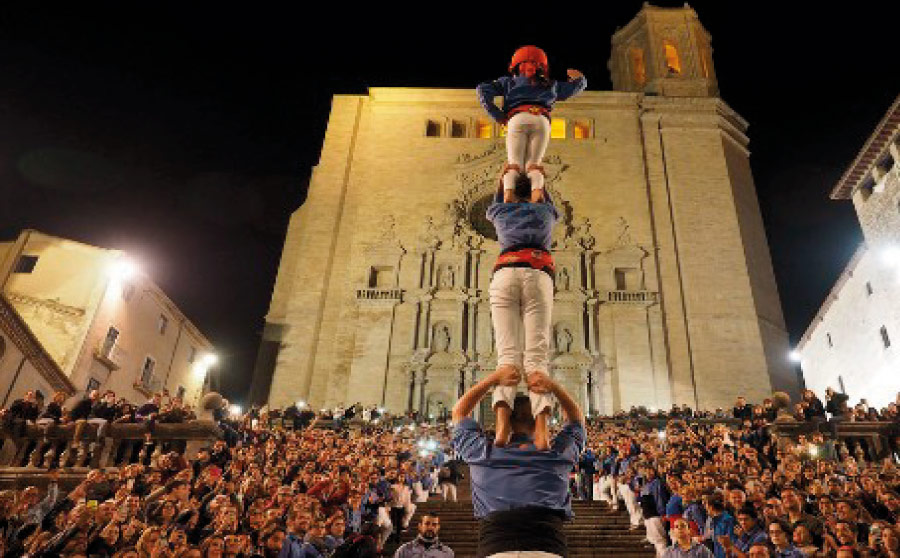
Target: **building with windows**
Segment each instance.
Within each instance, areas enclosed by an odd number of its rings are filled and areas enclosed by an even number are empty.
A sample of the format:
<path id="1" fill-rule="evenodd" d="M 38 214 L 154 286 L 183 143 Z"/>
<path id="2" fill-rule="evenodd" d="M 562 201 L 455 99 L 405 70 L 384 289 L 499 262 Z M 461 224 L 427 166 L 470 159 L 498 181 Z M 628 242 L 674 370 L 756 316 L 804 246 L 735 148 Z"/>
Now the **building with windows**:
<path id="1" fill-rule="evenodd" d="M 789 347 L 749 162 L 747 123 L 719 97 L 709 36 L 693 9 L 645 7 L 612 37 L 611 73 L 614 91 L 588 91 L 554 108 L 550 145 L 544 162 L 549 189 L 563 216 L 554 233 L 553 253 L 557 268 L 550 372 L 579 398 L 586 411 L 608 413 L 635 405 L 662 408 L 675 403 L 704 408 L 732 405 L 737 393 L 758 401 L 776 389 L 797 390 L 797 379 L 787 359 Z M 321 407 L 348 401 L 382 405 L 397 413 L 414 409 L 429 415 L 451 407 L 461 392 L 496 366 L 488 293 L 492 267 L 499 251 L 495 232 L 484 216 L 506 157 L 503 127 L 489 120 L 478 103 L 473 89 L 371 88 L 367 95 L 335 95 L 319 163 L 314 169 L 306 200 L 290 221 L 255 374 L 252 400 L 280 406 L 302 400 Z M 497 69 L 506 67 L 508 53 L 497 53 Z"/>
<path id="2" fill-rule="evenodd" d="M 883 406 L 895 399 L 900 388 L 900 257 L 900 128 L 900 96 L 898 96 L 863 147 L 830 194 L 832 199 L 852 201 L 862 229 L 864 239 L 797 346 L 807 387 L 821 394 L 828 386 L 851 395 L 851 400 L 864 397 L 872 406 Z"/>
<path id="3" fill-rule="evenodd" d="M 122 251 L 101 248 L 27 229 L 12 241 L 0 243 L 0 295 L 62 375 L 67 391 L 83 393 L 92 389 L 113 390 L 119 396 L 134 402 L 143 402 L 151 393 L 165 389 L 174 395 L 181 394 L 189 404 L 198 401 L 204 389 L 214 354 L 212 345 L 165 294 L 145 275 L 137 271 Z M 0 389 L 25 392 L 18 385 L 0 384 Z"/>

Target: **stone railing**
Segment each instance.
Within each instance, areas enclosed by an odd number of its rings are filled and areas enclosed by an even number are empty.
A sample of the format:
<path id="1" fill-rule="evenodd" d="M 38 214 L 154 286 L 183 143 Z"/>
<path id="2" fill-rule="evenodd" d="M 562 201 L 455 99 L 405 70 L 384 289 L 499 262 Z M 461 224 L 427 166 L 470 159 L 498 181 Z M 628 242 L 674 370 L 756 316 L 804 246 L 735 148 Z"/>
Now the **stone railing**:
<path id="1" fill-rule="evenodd" d="M 356 296 L 357 300 L 374 301 L 399 301 L 402 299 L 403 289 L 389 288 L 365 288 L 365 289 L 356 289 Z"/>
<path id="2" fill-rule="evenodd" d="M 199 448 L 210 444 L 221 437 L 222 432 L 211 420 L 197 420 L 184 423 L 156 423 L 151 434 L 148 423 L 128 424 L 109 424 L 103 438 L 97 438 L 97 425 L 85 424 L 80 441 L 74 442 L 75 424 L 53 425 L 47 429 L 34 425 L 27 425 L 23 433 L 7 429 L 0 430 L 2 445 L 0 449 L 0 472 L 5 473 L 29 470 L 35 472 L 52 467 L 86 471 L 95 468 L 113 468 L 133 463 L 155 463 L 164 452 L 175 451 L 190 458 L 194 456 Z"/>
<path id="3" fill-rule="evenodd" d="M 639 291 L 617 290 L 611 290 L 602 292 L 601 302 L 624 304 L 653 304 L 657 302 L 657 293 L 652 291 Z"/>
<path id="4" fill-rule="evenodd" d="M 865 440 L 869 459 L 881 459 L 888 456 L 892 450 L 893 440 L 900 435 L 900 424 L 888 422 L 792 422 L 775 422 L 770 427 L 770 433 L 782 439 L 790 439 L 796 441 L 800 435 L 804 435 L 808 438 L 814 433 L 822 433 L 826 439 L 834 439 L 840 442 L 850 442 L 855 443 Z"/>

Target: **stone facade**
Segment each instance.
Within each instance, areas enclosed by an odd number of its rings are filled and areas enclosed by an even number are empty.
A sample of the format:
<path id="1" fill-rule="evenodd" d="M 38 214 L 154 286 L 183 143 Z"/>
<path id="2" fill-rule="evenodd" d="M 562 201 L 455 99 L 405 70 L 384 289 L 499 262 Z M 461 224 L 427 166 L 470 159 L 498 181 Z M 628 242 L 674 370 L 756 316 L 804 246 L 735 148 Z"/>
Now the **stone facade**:
<path id="1" fill-rule="evenodd" d="M 181 393 L 187 403 L 195 404 L 203 393 L 208 365 L 202 358 L 214 351 L 212 345 L 165 294 L 145 275 L 137 273 L 127 279 L 112 272 L 127 256 L 120 251 L 101 248 L 27 229 L 13 242 L 0 243 L 0 292 L 19 316 L 77 393 L 83 393 L 90 388 L 114 390 L 119 397 L 142 404 L 151 392 L 167 389 L 174 395 Z"/>
<path id="2" fill-rule="evenodd" d="M 710 42 L 691 9 L 646 8 L 614 38 L 611 66 L 618 91 L 590 91 L 554 108 L 554 135 L 545 159 L 549 189 L 563 216 L 554 234 L 553 252 L 557 267 L 551 371 L 590 411 L 607 413 L 634 405 L 662 408 L 675 402 L 703 408 L 730 405 L 738 392 L 755 401 L 777 389 L 797 388 L 785 358 L 788 344 L 748 159 L 746 123 L 715 94 L 710 57 L 704 70 L 697 47 Z M 258 368 L 256 388 L 275 407 L 301 400 L 320 406 L 354 401 L 433 413 L 453 405 L 460 392 L 496 365 L 487 290 L 498 245 L 484 213 L 506 155 L 502 129 L 487 120 L 472 90 L 374 88 L 365 96 L 335 95 L 319 164 L 314 170 L 306 203 L 292 216 L 270 308 L 260 361 L 274 367 L 269 390 L 264 388 L 266 371 Z M 629 81 L 634 72 L 623 65 L 636 37 L 650 50 L 665 43 L 677 47 L 679 73 L 666 66 L 673 58 L 646 56 L 642 91 Z"/>
<path id="3" fill-rule="evenodd" d="M 803 373 L 807 386 L 821 394 L 828 387 L 847 392 L 853 400 L 864 397 L 872 406 L 883 406 L 895 399 L 900 389 L 900 312 L 900 183 L 900 97 L 898 96 L 832 192 L 832 199 L 852 201 L 863 232 L 864 241 L 838 280 L 798 345 Z"/>

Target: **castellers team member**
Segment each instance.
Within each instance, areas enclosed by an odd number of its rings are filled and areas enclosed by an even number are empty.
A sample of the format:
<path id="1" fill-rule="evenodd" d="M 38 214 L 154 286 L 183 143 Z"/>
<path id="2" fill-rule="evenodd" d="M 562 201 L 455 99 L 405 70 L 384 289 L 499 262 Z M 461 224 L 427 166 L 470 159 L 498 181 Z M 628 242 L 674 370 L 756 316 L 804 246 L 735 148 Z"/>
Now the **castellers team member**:
<path id="1" fill-rule="evenodd" d="M 534 445 L 539 450 L 548 450 L 550 441 L 547 421 L 555 401 L 551 393 L 539 393 L 532 389 L 533 379 L 548 372 L 548 354 L 553 295 L 554 263 L 550 252 L 553 227 L 560 216 L 547 192 L 537 204 L 528 202 L 532 187 L 527 176 L 518 174 L 514 190 L 506 192 L 502 177 L 493 202 L 487 209 L 486 217 L 494 224 L 502 251 L 495 265 L 489 289 L 492 320 L 494 328 L 499 373 L 518 379 L 524 371 L 529 389 L 530 406 L 534 419 Z M 514 407 L 518 381 L 497 384 L 494 388 L 492 406 L 496 414 L 496 435 L 494 444 L 499 447 L 507 445 L 512 434 L 511 417 Z M 513 194 L 513 201 L 508 203 L 502 200 L 507 193 Z"/>
<path id="2" fill-rule="evenodd" d="M 555 102 L 565 100 L 585 90 L 588 81 L 579 70 L 567 69 L 569 82 L 550 81 L 547 57 L 543 50 L 534 46 L 523 46 L 514 53 L 509 69 L 512 76 L 505 76 L 493 81 L 480 84 L 476 90 L 480 102 L 491 117 L 499 123 L 507 125 L 507 164 L 503 170 L 504 202 L 511 203 L 517 177 L 524 172 L 531 180 L 531 201 L 536 202 L 542 199 L 545 178 L 542 163 L 550 138 L 550 113 Z M 496 106 L 493 99 L 498 96 L 503 96 L 502 109 Z"/>

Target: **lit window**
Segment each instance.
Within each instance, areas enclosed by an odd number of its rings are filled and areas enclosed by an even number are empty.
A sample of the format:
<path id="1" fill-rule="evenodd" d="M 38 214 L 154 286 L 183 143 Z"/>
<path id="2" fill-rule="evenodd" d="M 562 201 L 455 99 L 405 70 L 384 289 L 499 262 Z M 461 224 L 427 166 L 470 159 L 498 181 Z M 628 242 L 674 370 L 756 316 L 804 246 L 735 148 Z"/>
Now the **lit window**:
<path id="1" fill-rule="evenodd" d="M 451 124 L 451 137 L 457 138 L 461 138 L 466 137 L 466 126 L 464 122 L 456 120 L 453 120 Z"/>
<path id="2" fill-rule="evenodd" d="M 158 322 L 158 333 L 163 334 L 166 332 L 169 321 L 165 315 L 160 315 Z"/>
<path id="3" fill-rule="evenodd" d="M 882 326 L 880 329 L 880 333 L 883 345 L 885 349 L 890 347 L 891 343 L 886 327 Z"/>
<path id="4" fill-rule="evenodd" d="M 641 86 L 646 83 L 646 69 L 644 61 L 643 49 L 635 47 L 630 50 L 631 65 L 634 79 L 637 85 Z"/>
<path id="5" fill-rule="evenodd" d="M 440 123 L 434 120 L 428 120 L 426 124 L 426 137 L 440 137 L 441 133 L 441 127 Z"/>
<path id="6" fill-rule="evenodd" d="M 562 118 L 553 118 L 551 124 L 551 138 L 556 139 L 566 139 L 566 120 Z"/>
<path id="7" fill-rule="evenodd" d="M 481 139 L 490 139 L 492 136 L 493 126 L 490 120 L 479 120 L 476 125 L 477 137 Z"/>
<path id="8" fill-rule="evenodd" d="M 669 74 L 681 74 L 681 68 L 680 61 L 676 47 L 670 41 L 666 41 L 664 44 L 665 57 L 667 69 Z"/>
<path id="9" fill-rule="evenodd" d="M 588 121 L 574 121 L 573 126 L 573 139 L 589 139 L 591 136 L 591 123 Z"/>
<path id="10" fill-rule="evenodd" d="M 499 128 L 499 136 L 502 137 L 506 137 L 507 133 L 507 126 L 506 124 L 502 124 Z"/>
<path id="11" fill-rule="evenodd" d="M 21 255 L 16 263 L 15 270 L 12 272 L 17 273 L 28 274 L 32 273 L 36 266 L 38 260 L 38 256 L 28 255 Z"/>

